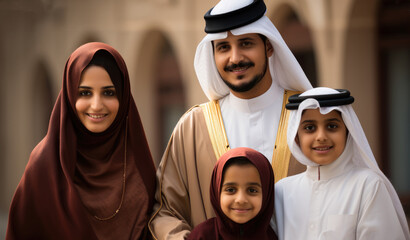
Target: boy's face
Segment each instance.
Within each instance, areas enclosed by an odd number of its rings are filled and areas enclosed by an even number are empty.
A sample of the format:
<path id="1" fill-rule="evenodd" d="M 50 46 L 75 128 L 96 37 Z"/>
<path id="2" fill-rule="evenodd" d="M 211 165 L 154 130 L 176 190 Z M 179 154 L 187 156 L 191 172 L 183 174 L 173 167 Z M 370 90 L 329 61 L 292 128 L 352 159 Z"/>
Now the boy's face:
<path id="1" fill-rule="evenodd" d="M 242 98 L 252 98 L 261 94 L 269 88 L 271 84 L 271 75 L 266 73 L 267 69 L 268 59 L 273 53 L 273 48 L 268 39 L 265 42 L 258 34 L 254 33 L 239 35 L 234 35 L 230 32 L 228 32 L 228 37 L 224 39 L 220 39 L 213 42 L 214 46 L 214 57 L 216 66 L 221 77 L 235 95 Z"/>
<path id="2" fill-rule="evenodd" d="M 296 140 L 305 156 L 309 158 L 312 161 L 320 165 L 326 165 L 333 162 L 342 154 L 345 147 L 347 136 L 347 130 L 340 113 L 337 111 L 333 111 L 323 116 L 318 109 L 308 109 L 303 112 L 297 135 Z"/>
<path id="3" fill-rule="evenodd" d="M 221 188 L 220 204 L 222 210 L 226 216 L 235 222 L 240 224 L 248 222 L 258 214 L 262 205 L 262 188 L 259 173 L 255 166 L 251 164 L 245 165 L 232 165 L 227 169 L 225 171 L 224 177 Z"/>

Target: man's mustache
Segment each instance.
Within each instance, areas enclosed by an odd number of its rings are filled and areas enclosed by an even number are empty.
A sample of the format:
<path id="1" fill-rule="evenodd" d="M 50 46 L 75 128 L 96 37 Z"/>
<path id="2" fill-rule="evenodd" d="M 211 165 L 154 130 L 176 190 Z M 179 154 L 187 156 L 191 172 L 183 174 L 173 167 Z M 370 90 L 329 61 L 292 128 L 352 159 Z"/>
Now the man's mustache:
<path id="1" fill-rule="evenodd" d="M 224 66 L 224 71 L 231 71 L 237 68 L 252 67 L 255 65 L 253 62 L 240 62 L 237 64 L 232 64 L 225 67 Z"/>

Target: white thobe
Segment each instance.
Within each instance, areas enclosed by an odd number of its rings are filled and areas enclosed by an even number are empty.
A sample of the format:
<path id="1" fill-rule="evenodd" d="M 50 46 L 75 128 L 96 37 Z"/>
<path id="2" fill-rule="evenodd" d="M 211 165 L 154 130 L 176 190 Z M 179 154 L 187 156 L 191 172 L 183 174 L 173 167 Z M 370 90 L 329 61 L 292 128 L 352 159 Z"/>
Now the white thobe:
<path id="1" fill-rule="evenodd" d="M 405 239 L 405 237 L 393 204 L 385 185 L 380 176 L 369 168 L 357 168 L 350 160 L 342 158 L 327 166 L 308 167 L 306 172 L 280 180 L 275 186 L 275 207 L 278 232 L 279 239 L 300 240 L 323 240 L 327 239 L 336 240 L 340 239 L 381 240 Z"/>
<path id="2" fill-rule="evenodd" d="M 252 148 L 260 152 L 271 162 L 272 160 L 273 151 L 282 108 L 284 89 L 274 84 L 272 84 L 268 91 L 258 97 L 251 99 L 242 99 L 235 96 L 231 93 L 220 100 L 221 112 L 230 148 L 243 147 L 247 147 Z"/>

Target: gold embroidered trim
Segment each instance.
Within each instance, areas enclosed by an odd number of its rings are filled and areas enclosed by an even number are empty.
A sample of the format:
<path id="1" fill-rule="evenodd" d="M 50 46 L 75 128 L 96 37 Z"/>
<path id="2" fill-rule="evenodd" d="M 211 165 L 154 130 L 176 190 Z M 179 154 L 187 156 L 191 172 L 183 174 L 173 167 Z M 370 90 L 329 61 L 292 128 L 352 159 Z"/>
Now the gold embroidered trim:
<path id="1" fill-rule="evenodd" d="M 226 134 L 222 117 L 220 109 L 219 102 L 217 101 L 211 101 L 200 105 L 202 108 L 204 115 L 209 134 L 215 154 L 217 159 L 226 152 L 230 149 Z"/>
<path id="2" fill-rule="evenodd" d="M 287 144 L 287 130 L 290 111 L 288 111 L 285 107 L 289 97 L 300 92 L 294 91 L 285 90 L 284 94 L 281 114 L 280 121 L 278 128 L 277 135 L 273 152 L 272 162 L 272 166 L 275 174 L 275 183 L 288 175 L 288 171 L 291 154 Z"/>

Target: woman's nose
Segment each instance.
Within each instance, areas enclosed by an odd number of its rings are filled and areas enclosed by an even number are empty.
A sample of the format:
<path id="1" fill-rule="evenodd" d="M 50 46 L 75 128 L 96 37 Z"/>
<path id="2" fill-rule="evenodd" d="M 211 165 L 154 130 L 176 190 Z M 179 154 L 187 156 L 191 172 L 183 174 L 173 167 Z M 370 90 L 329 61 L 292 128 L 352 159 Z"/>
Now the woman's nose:
<path id="1" fill-rule="evenodd" d="M 95 94 L 91 100 L 91 106 L 92 110 L 97 111 L 102 109 L 102 105 L 103 106 L 101 97 L 97 95 L 96 96 Z"/>

